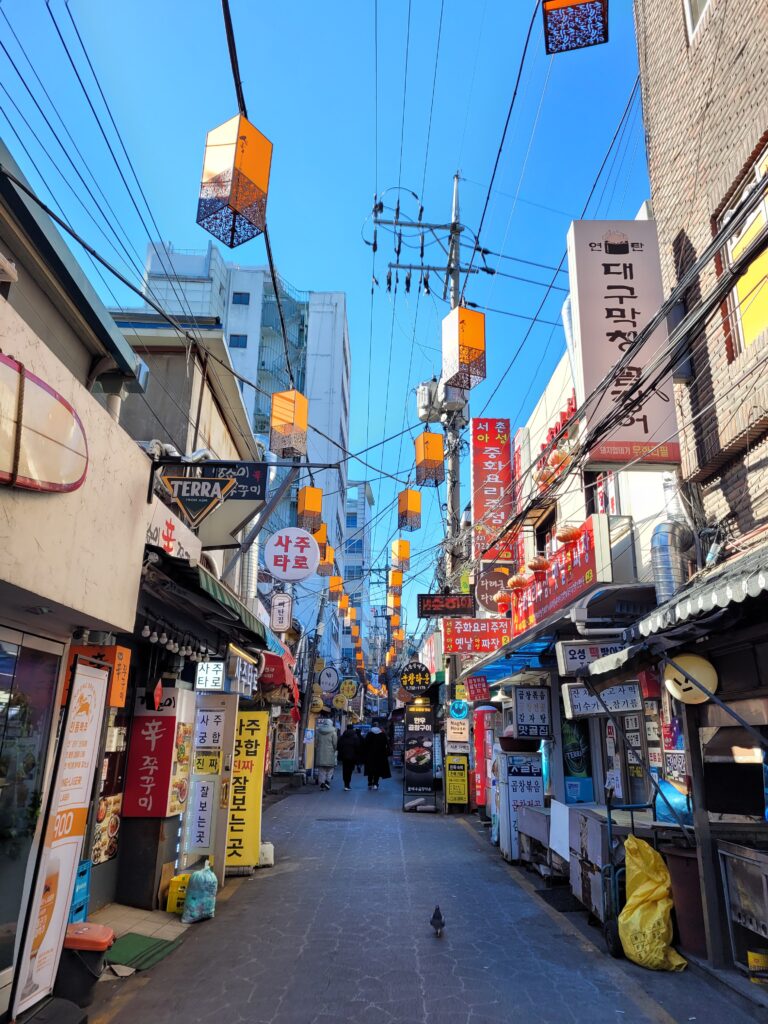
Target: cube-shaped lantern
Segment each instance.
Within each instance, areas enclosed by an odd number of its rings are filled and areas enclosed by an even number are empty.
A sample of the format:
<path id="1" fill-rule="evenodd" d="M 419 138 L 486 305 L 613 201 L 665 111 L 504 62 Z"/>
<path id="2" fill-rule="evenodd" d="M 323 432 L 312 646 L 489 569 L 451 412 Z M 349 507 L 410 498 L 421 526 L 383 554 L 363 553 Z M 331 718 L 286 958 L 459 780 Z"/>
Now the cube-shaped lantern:
<path id="1" fill-rule="evenodd" d="M 346 614 L 349 609 L 350 600 L 349 599 L 349 595 L 345 594 L 342 594 L 339 599 L 338 607 L 340 612 L 346 616 Z"/>
<path id="2" fill-rule="evenodd" d="M 357 609 L 354 607 L 348 607 L 345 611 L 345 617 L 348 623 L 352 623 L 356 621 L 357 617 Z"/>
<path id="3" fill-rule="evenodd" d="M 391 550 L 392 552 L 392 564 L 395 569 L 408 571 L 410 565 L 410 542 L 402 539 L 397 539 L 392 542 Z"/>
<path id="4" fill-rule="evenodd" d="M 543 0 L 542 8 L 544 23 L 545 48 L 548 55 L 608 42 L 608 0 Z"/>
<path id="5" fill-rule="evenodd" d="M 320 576 L 332 577 L 334 567 L 335 555 L 335 550 L 331 545 L 325 544 L 325 555 L 322 557 L 317 569 L 317 574 Z"/>
<path id="6" fill-rule="evenodd" d="M 398 569 L 389 570 L 388 579 L 388 589 L 393 594 L 402 594 L 403 572 Z"/>
<path id="7" fill-rule="evenodd" d="M 298 489 L 298 498 L 297 521 L 299 527 L 312 532 L 320 527 L 322 520 L 322 499 L 323 493 L 321 488 L 312 486 L 306 486 Z"/>
<path id="8" fill-rule="evenodd" d="M 207 136 L 196 222 L 228 247 L 233 248 L 255 237 L 264 231 L 266 224 L 266 207 L 273 145 L 241 113 L 209 132 Z"/>
<path id="9" fill-rule="evenodd" d="M 445 385 L 465 389 L 470 389 L 484 380 L 486 376 L 485 333 L 485 315 L 479 311 L 458 306 L 454 309 L 442 320 L 442 377 Z"/>
<path id="10" fill-rule="evenodd" d="M 400 625 L 400 615 L 397 613 L 393 613 L 390 617 L 390 624 L 393 629 Z"/>
<path id="11" fill-rule="evenodd" d="M 402 602 L 402 598 L 400 594 L 394 593 L 390 591 L 388 598 L 388 605 L 396 611 L 401 608 Z"/>
<path id="12" fill-rule="evenodd" d="M 343 578 L 340 576 L 335 576 L 331 575 L 328 582 L 329 594 L 329 599 L 333 602 L 339 602 L 343 597 Z"/>
<path id="13" fill-rule="evenodd" d="M 279 457 L 298 458 L 306 454 L 308 421 L 308 399 L 295 389 L 282 392 L 274 392 L 271 397 L 270 436 L 270 450 Z"/>
<path id="14" fill-rule="evenodd" d="M 421 495 L 419 491 L 410 489 L 399 492 L 398 498 L 398 530 L 415 531 L 421 527 Z"/>
<path id="15" fill-rule="evenodd" d="M 416 437 L 414 442 L 416 461 L 416 482 L 420 485 L 432 485 L 436 487 L 444 481 L 445 476 L 443 438 L 441 434 L 426 431 Z"/>
<path id="16" fill-rule="evenodd" d="M 313 536 L 318 545 L 320 555 L 321 559 L 325 559 L 326 555 L 326 551 L 328 544 L 328 531 L 327 524 L 321 523 L 319 527 L 313 532 Z"/>
<path id="17" fill-rule="evenodd" d="M 404 641 L 404 630 L 401 628 L 392 631 L 392 637 L 393 641 Z"/>
<path id="18" fill-rule="evenodd" d="M 354 640 L 360 637 L 360 626 L 354 623 L 351 627 L 351 635 Z"/>

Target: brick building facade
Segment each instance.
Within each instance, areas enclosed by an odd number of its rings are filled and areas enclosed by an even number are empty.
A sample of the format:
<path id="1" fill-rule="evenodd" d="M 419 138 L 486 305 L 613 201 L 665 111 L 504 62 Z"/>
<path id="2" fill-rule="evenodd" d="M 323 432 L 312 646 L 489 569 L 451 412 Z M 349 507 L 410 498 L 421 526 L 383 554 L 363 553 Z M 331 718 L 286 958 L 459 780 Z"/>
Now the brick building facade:
<path id="1" fill-rule="evenodd" d="M 768 6 L 751 0 L 634 0 L 653 211 L 658 227 L 665 291 L 667 295 L 705 249 L 747 189 L 768 170 Z M 768 522 L 768 252 L 755 261 L 701 335 L 690 339 L 691 363 L 687 381 L 679 382 L 686 368 L 681 366 L 675 390 L 685 480 L 698 485 L 701 518 L 711 525 L 721 524 L 731 541 L 749 534 Z M 708 266 L 686 296 L 686 309 L 692 308 L 712 287 L 726 260 L 737 256 L 768 220 L 768 207 L 765 203 L 728 246 L 728 250 Z"/>

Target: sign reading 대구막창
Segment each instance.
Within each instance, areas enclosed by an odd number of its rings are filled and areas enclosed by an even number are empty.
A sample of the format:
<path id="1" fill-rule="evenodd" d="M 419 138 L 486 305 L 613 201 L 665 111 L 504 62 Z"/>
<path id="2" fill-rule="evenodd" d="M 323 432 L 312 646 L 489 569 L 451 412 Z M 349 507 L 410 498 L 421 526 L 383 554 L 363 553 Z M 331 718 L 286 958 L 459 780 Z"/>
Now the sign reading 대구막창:
<path id="1" fill-rule="evenodd" d="M 473 522 L 473 557 L 493 560 L 510 561 L 513 556 L 506 542 L 495 546 L 494 541 L 510 518 L 513 508 L 510 426 L 509 419 L 489 418 L 471 419 L 470 423 L 472 516 Z"/>
<path id="2" fill-rule="evenodd" d="M 667 330 L 662 323 L 629 362 L 614 374 L 609 386 L 594 393 L 596 388 L 634 345 L 638 335 L 664 301 L 656 226 L 653 220 L 626 221 L 573 221 L 568 234 L 568 252 L 572 307 L 573 364 L 576 368 L 576 397 L 580 407 L 586 402 L 586 430 L 618 407 L 626 413 L 617 427 L 588 453 L 590 463 L 626 463 L 632 460 L 648 463 L 680 463 L 680 447 L 676 431 L 675 406 L 671 376 L 652 387 L 638 387 L 628 404 L 626 392 L 639 382 L 643 372 L 667 343 Z"/>

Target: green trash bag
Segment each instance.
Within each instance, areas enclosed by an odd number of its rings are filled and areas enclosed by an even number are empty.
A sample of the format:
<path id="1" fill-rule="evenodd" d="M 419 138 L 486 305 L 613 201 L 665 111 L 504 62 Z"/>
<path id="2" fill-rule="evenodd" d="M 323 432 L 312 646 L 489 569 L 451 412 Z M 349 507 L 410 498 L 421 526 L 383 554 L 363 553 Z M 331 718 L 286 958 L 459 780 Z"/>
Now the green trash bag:
<path id="1" fill-rule="evenodd" d="M 216 896 L 218 883 L 216 876 L 206 862 L 203 868 L 192 873 L 189 879 L 181 922 L 187 924 L 213 918 L 215 914 Z"/>
<path id="2" fill-rule="evenodd" d="M 673 906 L 669 872 L 660 854 L 646 842 L 630 835 L 625 842 L 626 889 L 627 899 L 618 921 L 620 938 L 626 956 L 639 965 L 654 970 L 682 971 L 688 962 L 671 947 L 672 933 L 671 911 Z"/>

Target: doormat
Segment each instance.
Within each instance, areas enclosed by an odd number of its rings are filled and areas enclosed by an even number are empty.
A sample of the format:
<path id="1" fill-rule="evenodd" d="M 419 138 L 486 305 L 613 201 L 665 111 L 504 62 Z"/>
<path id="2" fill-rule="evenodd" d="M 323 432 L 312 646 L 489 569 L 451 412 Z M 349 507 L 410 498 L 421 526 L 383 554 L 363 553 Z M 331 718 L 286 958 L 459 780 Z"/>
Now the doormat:
<path id="1" fill-rule="evenodd" d="M 584 906 L 573 894 L 568 886 L 556 886 L 558 887 L 540 889 L 536 890 L 536 895 L 541 898 L 555 910 L 561 913 L 573 913 L 586 910 Z"/>
<path id="2" fill-rule="evenodd" d="M 128 933 L 118 938 L 106 955 L 106 962 L 112 964 L 117 964 L 133 968 L 137 971 L 147 970 L 155 965 L 176 949 L 181 943 L 181 938 L 170 941 L 142 935 L 135 933 Z"/>

